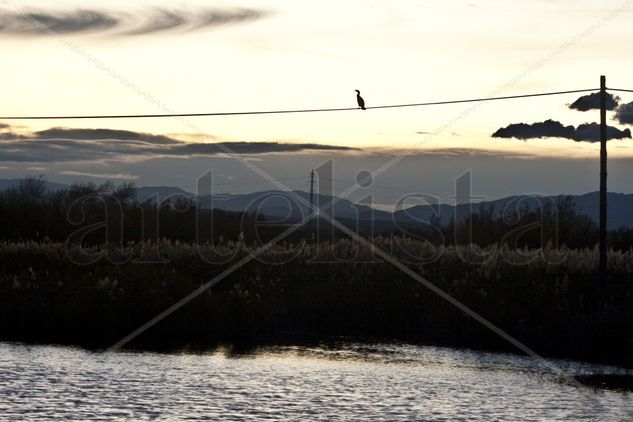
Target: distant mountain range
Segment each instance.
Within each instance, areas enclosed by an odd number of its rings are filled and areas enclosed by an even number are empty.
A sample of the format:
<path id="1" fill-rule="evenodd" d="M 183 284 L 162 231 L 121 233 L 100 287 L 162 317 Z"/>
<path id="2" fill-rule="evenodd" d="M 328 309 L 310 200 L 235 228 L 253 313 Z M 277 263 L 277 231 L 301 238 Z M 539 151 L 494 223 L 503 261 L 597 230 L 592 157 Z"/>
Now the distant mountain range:
<path id="1" fill-rule="evenodd" d="M 393 212 L 379 210 L 344 199 L 339 200 L 328 213 L 339 219 L 373 221 L 380 223 L 381 228 L 389 229 L 388 223 L 411 224 L 430 221 L 434 216 L 443 224 L 448 224 L 452 218 L 459 220 L 470 214 L 479 212 L 480 207 L 492 207 L 496 215 L 501 215 L 505 212 L 509 213 L 524 206 L 532 210 L 569 196 L 574 204 L 577 212 L 586 215 L 597 223 L 599 216 L 599 192 L 593 192 L 582 195 L 564 195 L 537 197 L 531 196 L 514 196 L 496 200 L 456 206 L 448 204 L 426 205 L 418 205 Z M 206 197 L 199 200 L 203 207 L 234 211 L 258 212 L 267 216 L 279 218 L 290 217 L 300 219 L 310 213 L 308 207 L 300 203 L 289 194 L 282 191 L 265 191 L 248 194 L 225 195 L 216 195 L 211 199 Z M 609 193 L 607 197 L 608 203 L 608 228 L 615 229 L 624 226 L 633 228 L 633 194 Z M 325 204 L 331 201 L 330 197 L 316 196 L 315 201 L 319 204 Z M 302 191 L 293 192 L 309 203 L 309 194 Z"/>
<path id="2" fill-rule="evenodd" d="M 394 223 L 410 225 L 422 222 L 428 222 L 435 216 L 444 224 L 448 223 L 452 217 L 462 218 L 472 212 L 477 213 L 481 206 L 493 207 L 498 216 L 506 210 L 510 211 L 519 205 L 534 209 L 545 203 L 559 200 L 566 195 L 557 195 L 548 197 L 514 196 L 491 201 L 456 206 L 448 204 L 428 205 L 418 205 L 405 209 L 392 212 L 376 209 L 344 199 L 338 200 L 332 209 L 326 210 L 329 214 L 339 219 L 348 220 L 373 221 L 387 231 Z M 211 208 L 239 212 L 243 211 L 260 213 L 274 219 L 301 219 L 309 214 L 309 208 L 287 192 L 271 190 L 246 194 L 221 194 L 196 198 L 203 208 Z M 615 229 L 622 226 L 633 228 L 633 194 L 608 193 L 608 229 Z M 194 199 L 197 195 L 176 187 L 159 186 L 136 187 L 136 199 L 140 201 L 156 198 L 162 201 L 176 196 Z M 570 195 L 577 211 L 597 222 L 599 214 L 599 192 L 592 192 L 582 195 Z M 69 188 L 69 185 L 46 181 L 46 188 L 52 192 Z M 0 190 L 19 184 L 19 179 L 0 179 Z M 315 195 L 315 203 L 325 204 L 331 201 L 331 197 Z M 310 199 L 309 193 L 301 191 L 293 191 L 308 204 Z"/>

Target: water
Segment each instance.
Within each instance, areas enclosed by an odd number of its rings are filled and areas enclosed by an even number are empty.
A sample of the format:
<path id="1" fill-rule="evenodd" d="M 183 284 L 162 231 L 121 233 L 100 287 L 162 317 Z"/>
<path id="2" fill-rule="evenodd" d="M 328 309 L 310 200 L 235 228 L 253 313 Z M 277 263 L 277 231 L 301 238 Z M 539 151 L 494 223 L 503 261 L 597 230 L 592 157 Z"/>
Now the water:
<path id="1" fill-rule="evenodd" d="M 249 354 L 235 354 L 222 350 L 201 354 L 97 353 L 74 348 L 0 343 L 0 420 L 49 420 L 53 418 L 83 420 L 133 420 L 242 419 L 361 420 L 365 419 L 408 420 L 633 420 L 633 393 L 591 389 L 562 382 L 531 359 L 517 356 L 404 345 L 370 345 L 346 344 L 333 348 L 282 347 L 261 349 Z M 607 369 L 556 360 L 557 365 L 576 371 L 596 371 Z"/>

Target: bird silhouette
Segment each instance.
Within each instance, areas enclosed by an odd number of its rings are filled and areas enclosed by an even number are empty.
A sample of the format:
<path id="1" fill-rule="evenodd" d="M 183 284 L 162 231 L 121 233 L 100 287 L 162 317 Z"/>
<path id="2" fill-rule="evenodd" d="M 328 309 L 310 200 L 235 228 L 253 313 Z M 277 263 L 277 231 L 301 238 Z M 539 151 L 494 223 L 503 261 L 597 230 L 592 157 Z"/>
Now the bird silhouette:
<path id="1" fill-rule="evenodd" d="M 355 90 L 357 93 L 357 102 L 360 109 L 365 110 L 366 110 L 365 106 L 365 102 L 363 98 L 361 97 L 360 92 L 359 90 Z"/>

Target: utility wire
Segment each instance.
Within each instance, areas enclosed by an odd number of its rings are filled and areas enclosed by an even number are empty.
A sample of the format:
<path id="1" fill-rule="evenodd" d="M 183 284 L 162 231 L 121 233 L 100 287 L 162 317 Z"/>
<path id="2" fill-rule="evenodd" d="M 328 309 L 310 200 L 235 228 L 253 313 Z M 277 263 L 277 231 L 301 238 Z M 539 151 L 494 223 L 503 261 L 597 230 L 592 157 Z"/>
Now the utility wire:
<path id="1" fill-rule="evenodd" d="M 246 181 L 228 182 L 213 182 L 212 185 L 213 187 L 218 186 L 229 186 L 242 185 L 263 184 L 267 184 L 271 181 L 265 180 L 261 179 L 255 179 Z M 275 179 L 280 182 L 287 181 L 301 180 L 305 179 L 305 176 L 298 176 L 300 177 L 287 178 Z M 184 186 L 178 186 L 181 188 L 195 188 L 199 185 L 186 185 Z"/>
<path id="2" fill-rule="evenodd" d="M 280 114 L 301 113 L 352 111 L 360 110 L 356 107 L 347 107 L 345 108 L 294 109 L 290 110 L 250 111 L 236 112 L 185 113 L 149 114 L 109 115 L 69 115 L 47 116 L 0 116 L 0 120 L 54 120 L 77 119 L 112 119 L 185 117 L 225 116 L 246 115 Z M 491 101 L 515 99 L 548 96 L 597 91 L 596 89 L 581 89 L 573 90 L 506 96 L 443 101 L 388 105 L 374 106 L 366 107 L 366 110 L 411 107 L 417 107 Z"/>
<path id="3" fill-rule="evenodd" d="M 609 91 L 626 92 L 633 92 L 633 90 L 624 89 L 608 88 Z"/>

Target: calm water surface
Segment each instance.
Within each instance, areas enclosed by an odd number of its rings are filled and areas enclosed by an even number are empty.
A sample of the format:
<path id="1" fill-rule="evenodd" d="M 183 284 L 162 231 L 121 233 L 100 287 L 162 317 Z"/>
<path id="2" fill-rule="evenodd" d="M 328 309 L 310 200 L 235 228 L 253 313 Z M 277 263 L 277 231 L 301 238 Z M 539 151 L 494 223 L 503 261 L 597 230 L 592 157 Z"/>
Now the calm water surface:
<path id="1" fill-rule="evenodd" d="M 100 353 L 58 346 L 34 346 L 0 343 L 0 420 L 48 420 L 52 419 L 99 420 L 177 420 L 210 419 L 240 420 L 244 419 L 359 420 L 368 419 L 403 420 L 633 420 L 633 394 L 575 386 L 561 381 L 531 359 L 515 356 L 406 345 L 372 345 L 344 344 L 334 348 L 278 347 L 261 349 L 249 354 L 236 354 L 223 350 L 201 354 Z M 555 363 L 575 372 L 609 371 L 613 369 L 557 360 Z"/>

